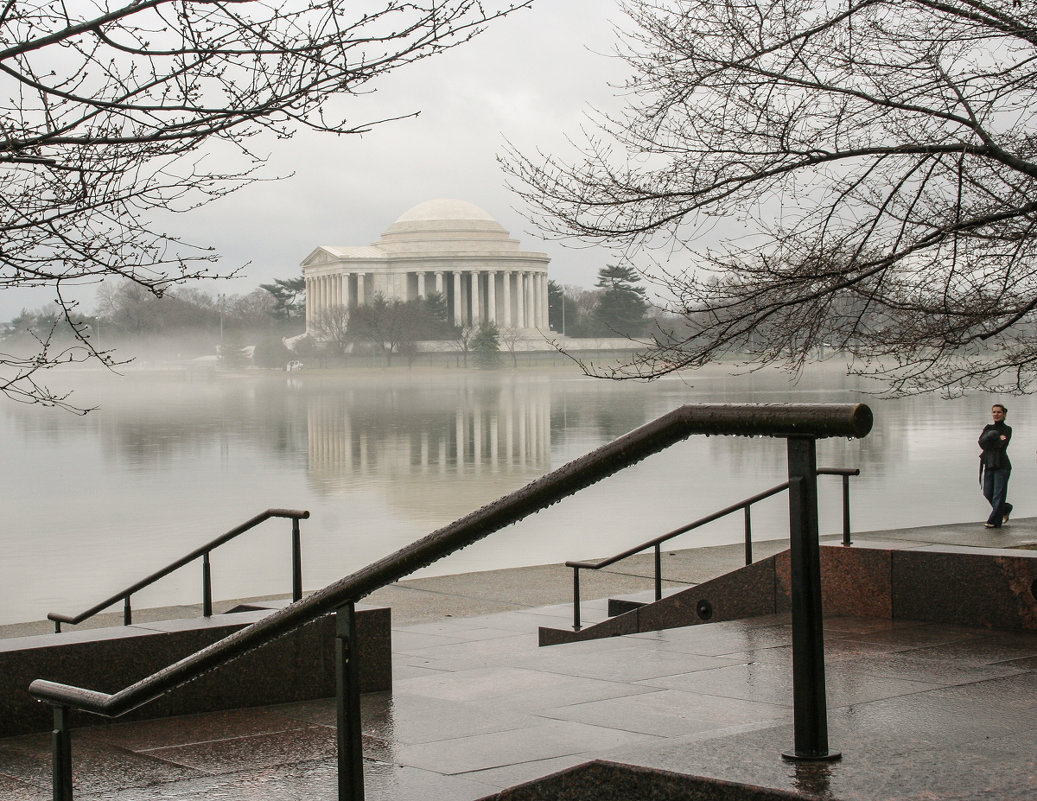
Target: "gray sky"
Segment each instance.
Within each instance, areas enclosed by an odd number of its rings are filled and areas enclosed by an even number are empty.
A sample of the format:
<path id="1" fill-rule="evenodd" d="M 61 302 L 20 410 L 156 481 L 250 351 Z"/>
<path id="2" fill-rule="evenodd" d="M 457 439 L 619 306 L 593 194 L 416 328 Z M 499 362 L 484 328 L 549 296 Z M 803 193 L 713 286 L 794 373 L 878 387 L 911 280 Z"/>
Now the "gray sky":
<path id="1" fill-rule="evenodd" d="M 471 43 L 393 74 L 371 96 L 342 99 L 358 122 L 421 110 L 417 118 L 385 124 L 362 136 L 336 137 L 300 131 L 293 140 L 270 143 L 269 173 L 295 175 L 284 181 L 257 184 L 190 215 L 178 215 L 167 227 L 193 243 L 213 245 L 222 256 L 221 269 L 226 271 L 250 261 L 241 278 L 230 282 L 205 282 L 199 286 L 213 293 L 244 294 L 266 281 L 300 275 L 300 263 L 317 245 L 368 245 L 408 208 L 433 198 L 452 197 L 472 202 L 494 216 L 526 250 L 545 250 L 552 258 L 549 274 L 558 282 L 592 287 L 597 270 L 611 258 L 604 249 L 573 248 L 538 238 L 516 208 L 520 200 L 508 191 L 496 158 L 507 138 L 525 151 L 565 152 L 565 133 L 576 134 L 589 104 L 606 107 L 614 102 L 612 87 L 624 77 L 623 64 L 613 57 L 613 23 L 621 20 L 616 0 L 537 0 L 532 9 L 516 13 L 491 27 Z M 22 308 L 37 308 L 49 302 L 49 293 L 14 290 L 0 293 L 0 319 L 10 319 Z M 84 312 L 93 312 L 96 287 L 88 287 L 79 294 Z"/>

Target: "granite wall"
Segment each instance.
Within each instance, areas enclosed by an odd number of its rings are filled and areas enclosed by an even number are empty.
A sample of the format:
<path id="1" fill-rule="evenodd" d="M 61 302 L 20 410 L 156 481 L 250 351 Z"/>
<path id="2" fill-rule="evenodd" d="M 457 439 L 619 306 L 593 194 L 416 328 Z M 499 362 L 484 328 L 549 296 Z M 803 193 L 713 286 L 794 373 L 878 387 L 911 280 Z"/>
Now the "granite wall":
<path id="1" fill-rule="evenodd" d="M 256 610 L 197 619 L 168 621 L 0 640 L 0 737 L 52 728 L 51 708 L 28 695 L 28 686 L 37 677 L 112 694 L 269 614 Z M 294 632 L 249 653 L 126 715 L 121 719 L 139 719 L 321 698 L 335 695 L 335 615 L 326 615 Z M 362 692 L 391 689 L 390 609 L 357 606 L 357 618 Z M 104 722 L 108 719 L 80 712 L 73 720 L 75 726 Z"/>
<path id="2" fill-rule="evenodd" d="M 785 791 L 599 760 L 595 760 L 555 774 L 487 796 L 480 801 L 757 801 L 803 801 L 807 796 Z"/>
<path id="3" fill-rule="evenodd" d="M 936 545 L 902 548 L 879 543 L 856 542 L 853 546 L 822 545 L 820 552 L 823 609 L 825 614 L 923 621 L 1021 631 L 1037 631 L 1037 552 Z M 640 606 L 574 633 L 571 629 L 540 628 L 540 645 L 549 645 L 790 611 L 790 555 L 788 550 L 652 603 Z"/>

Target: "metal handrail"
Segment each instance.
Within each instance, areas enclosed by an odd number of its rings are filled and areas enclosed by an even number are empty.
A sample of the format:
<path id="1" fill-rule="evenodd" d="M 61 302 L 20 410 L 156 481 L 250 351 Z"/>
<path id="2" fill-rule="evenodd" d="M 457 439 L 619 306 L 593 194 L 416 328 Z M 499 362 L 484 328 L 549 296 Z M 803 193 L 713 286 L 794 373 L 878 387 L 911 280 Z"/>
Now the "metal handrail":
<path id="1" fill-rule="evenodd" d="M 351 618 L 353 605 L 367 595 L 541 510 L 696 433 L 717 435 L 770 436 L 787 438 L 790 442 L 830 437 L 862 437 L 871 430 L 873 418 L 870 408 L 863 404 L 706 404 L 683 406 L 620 437 L 448 525 L 177 662 L 112 694 L 36 678 L 29 686 L 30 695 L 54 706 L 55 726 L 53 736 L 55 798 L 72 799 L 69 712 L 76 709 L 110 717 L 120 716 L 218 667 L 331 612 L 338 613 L 340 640 L 347 642 L 342 610 Z M 343 732 L 343 698 L 344 670 L 339 670 L 339 798 L 355 797 L 342 788 L 350 782 L 342 773 L 354 769 L 361 740 L 356 714 L 348 723 L 352 731 Z M 355 672 L 355 656 L 350 651 L 344 659 L 348 671 Z M 351 742 L 351 754 L 343 754 L 345 741 Z"/>
<path id="2" fill-rule="evenodd" d="M 298 601 L 302 594 L 300 520 L 309 518 L 309 512 L 284 509 L 269 509 L 183 556 L 156 572 L 75 616 L 52 612 L 48 613 L 47 618 L 55 622 L 55 632 L 60 633 L 62 623 L 73 625 L 82 622 L 122 600 L 124 604 L 123 625 L 132 625 L 132 610 L 130 599 L 133 594 L 201 557 L 203 567 L 202 590 L 203 617 L 212 617 L 212 593 L 210 552 L 273 517 L 293 519 L 292 538 L 293 601 Z"/>
<path id="3" fill-rule="evenodd" d="M 662 588 L 661 545 L 669 540 L 740 510 L 744 510 L 745 516 L 744 524 L 745 564 L 752 564 L 752 536 L 750 507 L 754 504 L 789 489 L 791 482 L 784 482 L 688 524 L 635 546 L 613 556 L 595 560 L 574 560 L 565 562 L 565 566 L 573 569 L 573 629 L 578 632 L 582 628 L 580 607 L 581 603 L 579 570 L 599 570 L 649 549 L 654 548 L 654 580 L 655 600 L 662 600 Z M 849 506 L 849 477 L 860 475 L 860 470 L 856 468 L 818 468 L 815 475 L 838 475 L 842 477 L 843 495 L 843 545 L 851 545 Z"/>

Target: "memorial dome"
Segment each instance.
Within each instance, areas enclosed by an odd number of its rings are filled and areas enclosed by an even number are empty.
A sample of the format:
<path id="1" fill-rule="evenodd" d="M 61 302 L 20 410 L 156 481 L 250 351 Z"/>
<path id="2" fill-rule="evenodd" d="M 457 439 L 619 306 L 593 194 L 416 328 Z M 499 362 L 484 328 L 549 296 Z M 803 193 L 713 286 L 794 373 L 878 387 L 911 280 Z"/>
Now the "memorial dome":
<path id="1" fill-rule="evenodd" d="M 413 222 L 458 220 L 475 220 L 496 222 L 492 216 L 474 204 L 463 200 L 453 199 L 433 199 L 419 204 L 409 209 L 399 216 L 394 224 Z"/>
<path id="2" fill-rule="evenodd" d="M 510 238 L 506 229 L 484 210 L 469 202 L 455 199 L 436 199 L 421 203 L 404 212 L 383 234 L 375 246 L 392 252 L 409 251 L 437 252 L 441 251 L 463 252 L 473 250 L 510 251 L 519 249 L 517 241 Z"/>

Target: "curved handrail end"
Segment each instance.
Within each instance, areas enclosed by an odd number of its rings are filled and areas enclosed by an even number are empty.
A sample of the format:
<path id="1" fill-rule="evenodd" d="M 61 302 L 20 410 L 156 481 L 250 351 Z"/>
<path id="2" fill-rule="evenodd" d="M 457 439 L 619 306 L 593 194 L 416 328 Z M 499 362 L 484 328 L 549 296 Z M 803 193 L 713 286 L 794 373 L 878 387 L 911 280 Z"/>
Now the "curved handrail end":
<path id="1" fill-rule="evenodd" d="M 29 693 L 38 700 L 58 706 L 67 706 L 101 715 L 111 716 L 109 710 L 113 696 L 105 693 L 42 679 L 36 679 L 29 685 Z"/>
<path id="2" fill-rule="evenodd" d="M 278 517 L 298 519 L 308 519 L 310 516 L 310 512 L 306 510 L 278 509 L 268 509 L 264 514 L 268 517 Z"/>

